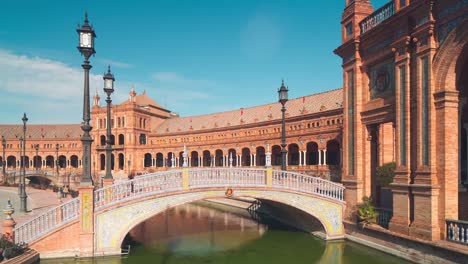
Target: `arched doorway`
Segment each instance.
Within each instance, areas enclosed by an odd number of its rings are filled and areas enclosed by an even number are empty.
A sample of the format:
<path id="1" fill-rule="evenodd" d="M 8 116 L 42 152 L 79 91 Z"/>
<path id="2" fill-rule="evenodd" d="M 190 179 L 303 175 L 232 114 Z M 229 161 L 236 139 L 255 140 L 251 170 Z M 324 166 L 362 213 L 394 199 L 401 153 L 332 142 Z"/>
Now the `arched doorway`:
<path id="1" fill-rule="evenodd" d="M 175 157 L 173 152 L 169 152 L 167 155 L 167 166 L 169 167 L 173 167 L 173 161 L 174 163 L 174 168 L 175 166 Z"/>
<path id="2" fill-rule="evenodd" d="M 190 166 L 193 167 L 197 167 L 199 166 L 199 162 L 198 153 L 197 151 L 192 151 L 190 157 Z"/>
<path id="3" fill-rule="evenodd" d="M 228 166 L 232 165 L 233 166 L 237 166 L 237 154 L 235 149 L 233 148 L 232 148 L 228 150 L 227 163 Z"/>
<path id="4" fill-rule="evenodd" d="M 259 166 L 264 166 L 266 165 L 266 161 L 265 148 L 261 146 L 260 146 L 256 148 L 256 165 Z"/>
<path id="5" fill-rule="evenodd" d="M 73 154 L 70 158 L 70 163 L 71 167 L 76 168 L 78 168 L 78 156 L 74 155 Z"/>
<path id="6" fill-rule="evenodd" d="M 162 153 L 157 153 L 156 156 L 156 167 L 163 167 L 164 165 L 164 158 Z"/>
<path id="7" fill-rule="evenodd" d="M 105 154 L 100 154 L 100 169 L 101 171 L 105 170 L 105 165 L 106 161 L 105 158 Z"/>
<path id="8" fill-rule="evenodd" d="M 307 165 L 318 165 L 318 144 L 315 142 L 308 142 L 306 148 L 307 146 L 306 164 Z"/>
<path id="9" fill-rule="evenodd" d="M 215 166 L 221 166 L 219 167 L 223 166 L 223 151 L 219 149 L 215 151 Z"/>
<path id="10" fill-rule="evenodd" d="M 328 165 L 339 165 L 340 163 L 340 146 L 337 140 L 331 140 L 327 142 L 327 144 L 326 161 Z"/>
<path id="11" fill-rule="evenodd" d="M 119 134 L 118 137 L 118 145 L 124 145 L 125 141 L 124 143 L 125 139 L 124 141 L 124 135 L 123 134 Z"/>
<path id="12" fill-rule="evenodd" d="M 299 165 L 299 148 L 297 144 L 289 144 L 288 147 L 288 165 Z"/>
<path id="13" fill-rule="evenodd" d="M 210 167 L 211 165 L 211 154 L 209 150 L 205 150 L 204 152 L 203 150 L 203 166 L 206 167 Z"/>
<path id="14" fill-rule="evenodd" d="M 47 157 L 46 155 L 46 167 L 49 168 L 54 168 L 55 166 L 55 160 L 53 156 L 52 155 L 48 155 Z"/>
<path id="15" fill-rule="evenodd" d="M 242 151 L 242 157 L 241 166 L 251 166 L 252 162 L 251 161 L 251 156 L 250 149 L 248 148 L 243 148 Z"/>
<path id="16" fill-rule="evenodd" d="M 272 146 L 272 166 L 280 166 L 281 164 L 282 157 L 281 156 L 281 147 L 277 145 L 273 145 L 275 146 Z"/>
<path id="17" fill-rule="evenodd" d="M 42 162 L 42 157 L 40 156 L 34 156 L 33 160 L 34 164 L 34 168 L 39 169 L 41 168 Z"/>
<path id="18" fill-rule="evenodd" d="M 66 168 L 66 156 L 62 155 L 61 154 L 58 158 L 58 164 L 59 168 Z"/>
<path id="19" fill-rule="evenodd" d="M 7 159 L 7 168 L 16 168 L 17 163 L 16 161 L 16 157 L 14 156 L 8 156 Z"/>
<path id="20" fill-rule="evenodd" d="M 123 170 L 124 168 L 125 160 L 124 155 L 123 153 L 119 153 L 118 156 L 118 166 L 119 170 Z"/>
<path id="21" fill-rule="evenodd" d="M 146 153 L 145 155 L 144 153 L 144 167 L 147 168 L 152 166 L 152 155 L 150 153 Z"/>

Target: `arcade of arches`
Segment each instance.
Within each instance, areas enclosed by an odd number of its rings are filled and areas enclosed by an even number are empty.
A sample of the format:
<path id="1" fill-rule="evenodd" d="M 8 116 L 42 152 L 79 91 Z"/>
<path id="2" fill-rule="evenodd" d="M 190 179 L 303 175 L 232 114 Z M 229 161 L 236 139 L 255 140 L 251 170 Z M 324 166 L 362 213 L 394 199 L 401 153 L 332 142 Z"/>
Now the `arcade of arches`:
<path id="1" fill-rule="evenodd" d="M 343 76 L 343 88 L 292 99 L 286 103 L 287 169 L 340 182 L 346 186 L 346 217 L 354 219 L 357 206 L 364 196 L 373 196 L 376 206 L 393 211 L 389 226 L 390 231 L 436 241 L 446 235 L 445 219 L 468 219 L 468 35 L 468 6 L 456 0 L 438 1 L 398 1 L 374 12 L 369 0 L 347 1 L 342 18 L 342 44 L 334 52 L 342 58 Z M 265 167 L 267 155 L 271 155 L 272 167 L 281 168 L 281 107 L 279 102 L 207 115 L 182 117 L 158 104 L 144 92 L 138 95 L 133 86 L 126 101 L 112 105 L 111 127 L 112 167 L 114 179 L 119 181 L 138 174 L 183 166 L 183 148 L 187 149 L 187 167 Z M 81 134 L 80 124 L 70 125 L 28 125 L 25 164 L 29 169 L 57 170 L 60 175 L 79 171 L 82 165 Z M 106 135 L 106 107 L 100 106 L 100 98 L 97 92 L 93 99 L 92 116 L 92 174 L 96 181 L 104 174 Z M 0 159 L 8 171 L 18 170 L 21 164 L 19 137 L 22 133 L 22 125 L 0 125 L 0 134 L 6 138 L 5 153 Z M 390 162 L 396 163 L 395 176 L 389 186 L 380 186 L 376 174 L 377 167 Z M 383 21 L 375 22 L 377 17 L 386 17 Z"/>

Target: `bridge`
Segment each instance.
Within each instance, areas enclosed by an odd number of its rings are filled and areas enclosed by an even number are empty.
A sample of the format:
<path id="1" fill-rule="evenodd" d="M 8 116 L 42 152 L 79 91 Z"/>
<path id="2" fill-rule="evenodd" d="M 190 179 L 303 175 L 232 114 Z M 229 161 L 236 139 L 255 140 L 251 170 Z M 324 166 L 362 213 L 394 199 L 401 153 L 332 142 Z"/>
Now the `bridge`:
<path id="1" fill-rule="evenodd" d="M 57 177 L 57 173 L 53 171 L 41 170 L 26 170 L 25 173 L 25 178 L 30 179 L 30 180 L 33 178 L 37 178 L 41 180 L 45 180 L 57 185 L 59 181 L 59 178 Z M 7 182 L 10 184 L 19 183 L 21 174 L 22 172 L 19 170 L 15 171 L 8 171 L 6 174 L 6 178 L 5 182 Z"/>
<path id="2" fill-rule="evenodd" d="M 319 178 L 287 171 L 277 171 L 270 168 L 263 169 L 220 168 L 200 169 L 186 168 L 143 175 L 131 180 L 115 183 L 96 190 L 93 186 L 81 187 L 79 196 L 13 228 L 15 242 L 24 242 L 40 253 L 41 257 L 90 256 L 117 255 L 121 253 L 121 244 L 127 233 L 138 224 L 155 215 L 175 206 L 195 201 L 214 198 L 226 197 L 228 189 L 232 190 L 232 196 L 255 198 L 261 200 L 278 202 L 301 210 L 319 220 L 326 234 L 326 239 L 340 239 L 344 237 L 343 216 L 345 207 L 344 196 L 344 187 L 340 184 Z"/>

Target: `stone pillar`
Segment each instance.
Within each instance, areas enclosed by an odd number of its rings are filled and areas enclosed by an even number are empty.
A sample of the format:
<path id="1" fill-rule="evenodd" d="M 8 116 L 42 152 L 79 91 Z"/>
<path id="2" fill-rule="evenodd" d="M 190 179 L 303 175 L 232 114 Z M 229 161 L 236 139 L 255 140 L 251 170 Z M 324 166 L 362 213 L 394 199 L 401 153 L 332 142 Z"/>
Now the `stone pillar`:
<path id="1" fill-rule="evenodd" d="M 253 157 L 253 165 L 255 168 L 256 164 L 256 155 L 254 152 Z"/>
<path id="2" fill-rule="evenodd" d="M 182 170 L 182 184 L 183 190 L 188 190 L 189 188 L 189 168 L 185 167 Z"/>
<path id="3" fill-rule="evenodd" d="M 80 227 L 80 257 L 90 257 L 94 255 L 94 196 L 93 194 L 94 190 L 94 186 L 79 186 L 78 189 L 79 193 L 80 207 L 79 221 Z"/>
<path id="4" fill-rule="evenodd" d="M 322 162 L 321 151 L 319 148 L 318 153 L 318 165 L 322 165 Z"/>
<path id="5" fill-rule="evenodd" d="M 266 187 L 272 187 L 272 167 L 270 166 L 268 166 L 265 172 L 266 174 Z"/>
<path id="6" fill-rule="evenodd" d="M 326 151 L 328 150 L 324 149 L 323 152 L 324 152 L 323 155 L 323 165 L 327 165 L 326 160 Z"/>
<path id="7" fill-rule="evenodd" d="M 307 150 L 305 150 L 304 153 L 304 163 L 302 164 L 307 165 Z"/>
<path id="8" fill-rule="evenodd" d="M 15 236 L 14 231 L 15 225 L 16 227 L 16 223 L 14 220 L 11 216 L 14 213 L 14 209 L 11 203 L 10 199 L 8 199 L 7 204 L 5 208 L 3 211 L 6 216 L 3 222 L 3 234 L 7 234 L 9 235 L 8 238 L 14 243 Z"/>
<path id="9" fill-rule="evenodd" d="M 239 163 L 237 163 L 241 165 L 239 166 L 243 166 L 242 161 L 242 154 L 240 154 L 239 157 Z"/>
<path id="10" fill-rule="evenodd" d="M 466 151 L 468 152 L 468 123 L 465 123 L 463 126 L 466 131 L 467 140 L 466 145 L 467 143 L 466 149 L 467 147 Z M 461 186 L 462 191 L 464 188 L 461 177 L 462 177 L 461 173 L 459 173 L 459 190 Z M 468 183 L 468 176 L 466 177 L 465 182 L 467 185 Z M 466 171 L 467 175 L 468 175 L 468 163 L 467 161 L 467 166 Z M 461 170 L 461 165 L 459 170 L 460 172 Z M 460 145 L 460 150 L 461 148 L 461 143 Z M 461 137 L 462 136 L 458 137 L 461 138 Z M 460 133 L 459 135 L 461 135 Z M 468 156 L 468 153 L 467 154 Z"/>

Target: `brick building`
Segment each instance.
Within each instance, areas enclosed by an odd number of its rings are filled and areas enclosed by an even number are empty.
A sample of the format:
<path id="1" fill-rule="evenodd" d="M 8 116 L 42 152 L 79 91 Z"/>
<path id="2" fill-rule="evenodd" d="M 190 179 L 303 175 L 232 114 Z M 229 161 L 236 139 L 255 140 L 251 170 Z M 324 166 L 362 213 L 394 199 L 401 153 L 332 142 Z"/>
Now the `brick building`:
<path id="1" fill-rule="evenodd" d="M 374 197 L 377 206 L 387 207 L 394 211 L 389 226 L 390 231 L 431 240 L 443 238 L 446 233 L 445 219 L 468 219 L 468 109 L 467 105 L 468 69 L 468 2 L 463 0 L 393 0 L 375 11 L 368 0 L 346 0 L 342 20 L 342 44 L 334 52 L 343 59 L 343 88 L 290 100 L 287 104 L 286 120 L 288 159 L 288 169 L 331 179 L 342 183 L 346 186 L 347 218 L 354 219 L 357 205 L 365 195 Z M 182 117 L 156 103 L 146 92 L 138 95 L 132 87 L 127 101 L 112 106 L 113 175 L 116 180 L 124 180 L 130 175 L 182 166 L 182 151 L 186 146 L 191 167 L 237 166 L 246 167 L 265 166 L 265 153 L 272 152 L 272 165 L 280 167 L 281 118 L 280 103 L 275 103 L 206 115 Z M 58 164 L 59 184 L 63 184 L 68 175 L 74 173 L 71 182 L 78 182 L 82 155 L 80 137 L 82 130 L 77 125 L 29 125 L 27 135 L 26 165 L 31 169 L 56 171 Z M 100 106 L 99 96 L 95 94 L 92 112 L 92 136 L 94 140 L 92 151 L 92 172 L 95 182 L 105 173 L 106 108 Z M 20 164 L 19 150 L 22 125 L 0 125 L 0 134 L 6 137 L 6 161 L 7 171 L 17 170 Z M 384 189 L 378 185 L 375 173 L 377 167 L 389 162 L 396 162 L 396 175 L 389 188 L 390 197 L 383 197 Z"/>
<path id="2" fill-rule="evenodd" d="M 420 238 L 436 240 L 445 236 L 445 219 L 466 218 L 467 204 L 466 186 L 468 182 L 467 158 L 468 112 L 466 105 L 468 80 L 468 1 L 400 0 L 391 1 L 375 11 L 368 0 L 347 0 L 342 17 L 342 44 L 335 51 L 343 60 L 344 129 L 343 134 L 343 183 L 346 187 L 346 199 L 348 207 L 348 215 L 352 214 L 354 206 L 361 201 L 361 196 L 378 196 L 379 188 L 376 182 L 375 167 L 392 159 L 396 162 L 396 175 L 390 187 L 393 194 L 393 216 L 390 223 L 390 230 Z"/>

